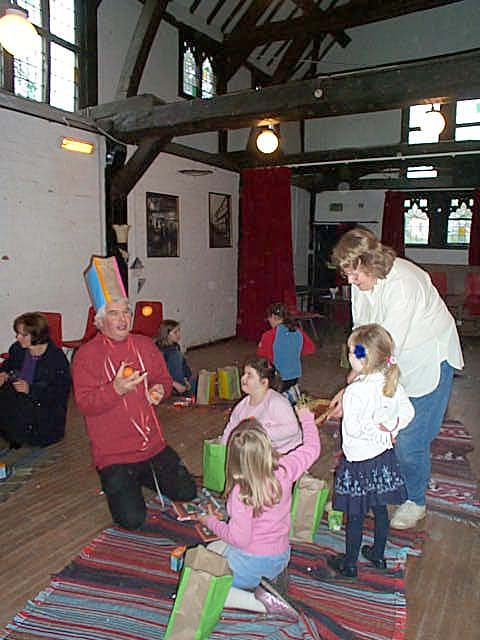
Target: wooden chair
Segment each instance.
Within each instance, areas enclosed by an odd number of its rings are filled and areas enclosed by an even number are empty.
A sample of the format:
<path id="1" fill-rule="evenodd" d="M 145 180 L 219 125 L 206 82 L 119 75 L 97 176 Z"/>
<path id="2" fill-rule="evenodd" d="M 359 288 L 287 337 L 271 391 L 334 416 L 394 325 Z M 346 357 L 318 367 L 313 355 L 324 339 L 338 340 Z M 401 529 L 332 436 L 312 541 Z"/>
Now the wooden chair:
<path id="1" fill-rule="evenodd" d="M 89 306 L 86 324 L 83 336 L 78 339 L 63 341 L 62 346 L 67 349 L 74 351 L 80 347 L 83 344 L 88 341 L 96 335 L 97 329 L 94 324 L 95 311 L 93 306 Z"/>
<path id="2" fill-rule="evenodd" d="M 154 338 L 157 334 L 161 322 L 163 318 L 163 306 L 161 302 L 157 301 L 137 301 L 135 307 L 132 332 Z"/>
<path id="3" fill-rule="evenodd" d="M 303 331 L 308 331 L 309 328 L 312 338 L 321 345 L 322 340 L 316 326 L 316 321 L 325 321 L 326 317 L 319 313 L 311 311 L 300 311 L 297 306 L 296 295 L 292 295 L 288 290 L 284 290 L 283 301 L 292 317 L 294 318 Z"/>

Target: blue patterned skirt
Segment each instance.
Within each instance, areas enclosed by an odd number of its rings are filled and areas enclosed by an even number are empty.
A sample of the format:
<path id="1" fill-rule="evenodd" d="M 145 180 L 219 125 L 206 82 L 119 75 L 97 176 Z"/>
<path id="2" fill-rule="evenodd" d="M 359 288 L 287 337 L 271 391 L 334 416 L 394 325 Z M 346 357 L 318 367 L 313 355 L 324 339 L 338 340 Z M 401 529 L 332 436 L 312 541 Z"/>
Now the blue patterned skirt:
<path id="1" fill-rule="evenodd" d="M 393 449 L 389 449 L 374 458 L 362 461 L 349 462 L 342 456 L 335 473 L 334 504 L 334 509 L 355 515 L 366 514 L 372 507 L 390 504 L 401 504 L 407 499 L 407 495 L 404 480 L 401 474 Z"/>

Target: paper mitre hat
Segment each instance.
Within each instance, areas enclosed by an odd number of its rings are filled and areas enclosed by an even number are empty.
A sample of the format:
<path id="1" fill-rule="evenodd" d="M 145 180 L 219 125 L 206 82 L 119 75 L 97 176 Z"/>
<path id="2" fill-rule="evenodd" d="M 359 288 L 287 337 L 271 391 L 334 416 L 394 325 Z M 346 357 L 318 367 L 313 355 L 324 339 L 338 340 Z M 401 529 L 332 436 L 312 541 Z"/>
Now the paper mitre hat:
<path id="1" fill-rule="evenodd" d="M 106 257 L 92 256 L 90 263 L 84 274 L 91 301 L 96 311 L 113 298 L 126 298 L 127 296 L 123 282 L 120 273 L 116 257 L 114 256 Z"/>

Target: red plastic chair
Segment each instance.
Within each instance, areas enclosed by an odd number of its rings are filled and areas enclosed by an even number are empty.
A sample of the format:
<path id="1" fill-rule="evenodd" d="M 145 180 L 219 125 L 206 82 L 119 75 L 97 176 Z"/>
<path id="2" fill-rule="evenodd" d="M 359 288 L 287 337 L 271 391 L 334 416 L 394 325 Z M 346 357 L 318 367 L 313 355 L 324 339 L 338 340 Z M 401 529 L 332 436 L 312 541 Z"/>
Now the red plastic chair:
<path id="1" fill-rule="evenodd" d="M 87 342 L 95 336 L 97 332 L 97 329 L 94 324 L 95 311 L 92 305 L 88 310 L 87 320 L 83 336 L 79 339 L 63 341 L 62 345 L 65 348 L 75 350 L 79 348 L 83 344 Z"/>
<path id="2" fill-rule="evenodd" d="M 61 313 L 57 312 L 50 312 L 40 311 L 40 313 L 47 318 L 48 323 L 50 331 L 50 336 L 52 341 L 61 349 L 63 345 L 62 340 L 62 317 Z"/>
<path id="3" fill-rule="evenodd" d="M 157 301 L 137 301 L 135 307 L 132 332 L 153 338 L 157 335 L 160 324 L 163 318 L 163 306 L 161 302 Z"/>
<path id="4" fill-rule="evenodd" d="M 437 289 L 441 297 L 445 298 L 447 294 L 447 276 L 446 272 L 442 271 L 431 271 L 429 273 L 432 283 Z"/>

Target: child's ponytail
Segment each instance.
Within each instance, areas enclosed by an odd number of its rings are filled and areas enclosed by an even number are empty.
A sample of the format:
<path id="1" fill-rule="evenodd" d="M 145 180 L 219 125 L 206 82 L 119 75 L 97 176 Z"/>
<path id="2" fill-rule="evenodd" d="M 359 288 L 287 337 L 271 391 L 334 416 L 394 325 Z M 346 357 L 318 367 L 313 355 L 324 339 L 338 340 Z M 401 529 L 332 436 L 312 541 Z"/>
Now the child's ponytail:
<path id="1" fill-rule="evenodd" d="M 385 383 L 383 387 L 383 394 L 387 397 L 393 397 L 396 391 L 398 384 L 400 376 L 400 370 L 396 362 L 396 358 L 391 356 L 387 358 L 386 366 L 384 372 Z"/>

